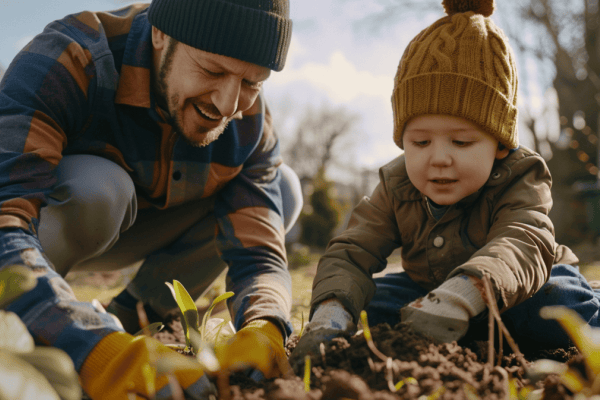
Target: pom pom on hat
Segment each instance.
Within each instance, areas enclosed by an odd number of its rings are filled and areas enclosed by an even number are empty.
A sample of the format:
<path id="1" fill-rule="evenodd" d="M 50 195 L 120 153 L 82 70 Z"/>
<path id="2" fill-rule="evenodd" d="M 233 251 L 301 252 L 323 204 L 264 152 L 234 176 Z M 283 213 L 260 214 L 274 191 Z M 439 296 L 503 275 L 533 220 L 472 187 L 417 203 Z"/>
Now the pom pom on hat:
<path id="1" fill-rule="evenodd" d="M 443 0 L 442 4 L 445 10 L 446 14 L 450 16 L 454 14 L 472 11 L 485 17 L 489 17 L 493 13 L 495 6 L 495 0 Z"/>

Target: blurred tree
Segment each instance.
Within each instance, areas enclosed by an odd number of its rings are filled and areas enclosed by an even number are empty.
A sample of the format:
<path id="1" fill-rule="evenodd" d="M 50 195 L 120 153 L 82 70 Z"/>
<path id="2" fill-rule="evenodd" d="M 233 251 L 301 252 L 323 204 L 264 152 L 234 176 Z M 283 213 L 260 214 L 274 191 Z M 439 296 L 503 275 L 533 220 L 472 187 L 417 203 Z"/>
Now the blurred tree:
<path id="1" fill-rule="evenodd" d="M 341 205 L 332 194 L 334 187 L 333 183 L 325 177 L 324 169 L 320 168 L 314 177 L 312 186 L 313 190 L 309 197 L 309 205 L 304 209 L 300 219 L 302 228 L 300 240 L 303 244 L 319 248 L 325 248 L 333 236 L 333 232 L 340 222 L 341 209 Z"/>
<path id="2" fill-rule="evenodd" d="M 284 151 L 285 162 L 297 173 L 302 180 L 311 179 L 317 175 L 319 171 L 326 175 L 330 166 L 334 164 L 352 166 L 351 160 L 347 155 L 347 150 L 355 145 L 355 140 L 351 137 L 352 128 L 358 117 L 342 107 L 338 108 L 331 108 L 323 106 L 316 111 L 310 107 L 306 109 L 296 126 L 293 137 L 286 140 L 289 145 Z"/>

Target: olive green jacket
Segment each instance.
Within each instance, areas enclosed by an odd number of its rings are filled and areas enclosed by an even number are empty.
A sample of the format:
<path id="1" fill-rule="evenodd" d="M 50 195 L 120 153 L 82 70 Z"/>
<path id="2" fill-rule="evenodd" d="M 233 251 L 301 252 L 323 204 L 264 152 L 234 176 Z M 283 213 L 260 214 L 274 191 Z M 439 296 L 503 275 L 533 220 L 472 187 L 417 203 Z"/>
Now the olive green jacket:
<path id="1" fill-rule="evenodd" d="M 495 163 L 487 183 L 478 191 L 450 207 L 439 221 L 433 217 L 425 197 L 413 186 L 408 177 L 403 154 L 380 169 L 380 181 L 370 198 L 364 197 L 353 211 L 346 230 L 331 241 L 319 262 L 312 293 L 312 308 L 325 299 L 335 296 L 346 306 L 356 319 L 374 295 L 376 288 L 371 275 L 386 268 L 388 255 L 401 246 L 402 266 L 412 280 L 427 290 L 432 290 L 449 278 L 463 273 L 479 277 L 490 275 L 502 312 L 531 297 L 548 279 L 553 263 L 577 264 L 579 260 L 569 248 L 555 243 L 553 225 L 548 215 L 552 205 L 551 190 L 551 176 L 546 164 L 539 155 L 524 147 L 520 148 Z"/>

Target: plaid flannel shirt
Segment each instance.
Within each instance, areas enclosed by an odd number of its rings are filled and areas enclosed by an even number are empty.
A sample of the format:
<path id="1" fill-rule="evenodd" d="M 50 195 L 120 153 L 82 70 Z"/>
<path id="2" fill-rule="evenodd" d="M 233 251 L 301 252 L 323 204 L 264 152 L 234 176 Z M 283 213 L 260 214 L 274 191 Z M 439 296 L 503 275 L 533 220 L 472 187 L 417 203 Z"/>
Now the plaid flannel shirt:
<path id="1" fill-rule="evenodd" d="M 215 210 L 218 222 L 217 243 L 223 259 L 229 265 L 228 288 L 236 293 L 229 301 L 233 321 L 238 329 L 247 321 L 267 316 L 277 321 L 286 333 L 290 335 L 291 279 L 287 270 L 278 166 L 281 162 L 279 147 L 262 94 L 241 119 L 232 121 L 218 141 L 201 148 L 190 146 L 163 119 L 150 89 L 152 57 L 151 27 L 146 16 L 147 4 L 136 4 L 111 12 L 82 12 L 51 23 L 14 58 L 0 84 L 0 268 L 16 263 L 27 265 L 36 273 L 37 287 L 12 303 L 8 309 L 20 315 L 37 342 L 61 348 L 71 356 L 78 369 L 96 343 L 108 334 L 119 329 L 106 314 L 97 313 L 90 304 L 77 301 L 71 289 L 45 256 L 36 234 L 40 208 L 44 206 L 55 182 L 53 171 L 65 154 L 96 154 L 114 161 L 127 170 L 136 185 L 139 203 L 163 209 L 204 197 L 217 196 Z"/>

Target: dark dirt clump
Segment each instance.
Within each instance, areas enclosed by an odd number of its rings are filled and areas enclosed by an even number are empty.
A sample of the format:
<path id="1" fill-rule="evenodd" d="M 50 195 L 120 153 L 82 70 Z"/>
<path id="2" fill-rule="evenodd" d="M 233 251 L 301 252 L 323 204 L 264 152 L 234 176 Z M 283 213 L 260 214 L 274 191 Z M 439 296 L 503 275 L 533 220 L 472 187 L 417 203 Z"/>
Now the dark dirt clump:
<path id="1" fill-rule="evenodd" d="M 236 400 L 297 400 L 338 400 L 346 399 L 369 400 L 414 399 L 506 399 L 525 386 L 542 393 L 544 399 L 574 399 L 572 395 L 554 374 L 535 384 L 531 384 L 517 356 L 505 349 L 499 365 L 487 363 L 487 342 L 477 341 L 468 343 L 436 344 L 401 323 L 392 328 L 385 323 L 371 328 L 374 344 L 387 358 L 382 360 L 372 353 L 361 333 L 348 338 L 337 338 L 324 345 L 324 352 L 311 358 L 310 392 L 305 391 L 303 377 L 267 380 L 258 383 L 240 373 L 233 374 L 229 381 L 231 391 L 229 399 Z M 527 363 L 540 358 L 548 358 L 562 362 L 577 362 L 578 353 L 575 348 L 565 349 L 524 351 Z M 165 343 L 184 343 L 183 333 L 178 317 L 173 317 L 155 337 Z M 286 346 L 288 354 L 295 348 L 298 338 L 292 335 Z"/>

